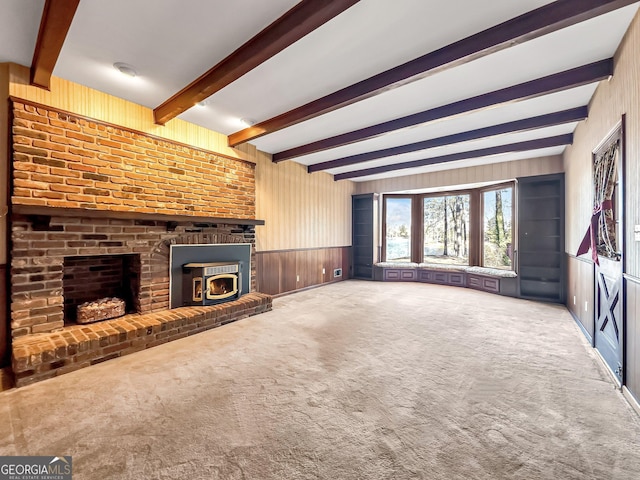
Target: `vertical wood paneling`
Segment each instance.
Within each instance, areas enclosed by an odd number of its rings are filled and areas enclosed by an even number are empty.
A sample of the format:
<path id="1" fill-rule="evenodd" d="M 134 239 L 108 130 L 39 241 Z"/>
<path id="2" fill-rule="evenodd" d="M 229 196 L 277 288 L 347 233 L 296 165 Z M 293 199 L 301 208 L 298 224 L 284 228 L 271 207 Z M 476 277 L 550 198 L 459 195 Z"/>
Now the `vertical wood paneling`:
<path id="1" fill-rule="evenodd" d="M 258 268 L 257 275 L 257 287 L 260 292 L 275 295 L 333 282 L 345 280 L 348 278 L 349 253 L 350 247 L 332 247 L 328 248 L 291 250 L 280 251 L 258 252 L 256 258 Z M 335 269 L 343 269 L 342 277 L 334 278 L 333 273 Z"/>
<path id="2" fill-rule="evenodd" d="M 614 74 L 610 80 L 601 82 L 590 102 L 588 119 L 579 123 L 574 135 L 574 143 L 565 150 L 564 159 L 566 186 L 566 245 L 568 254 L 574 254 L 589 224 L 592 211 L 592 152 L 621 120 L 625 114 L 624 157 L 625 161 L 624 182 L 625 207 L 624 218 L 626 231 L 624 239 L 624 260 L 626 273 L 636 278 L 640 277 L 640 243 L 634 240 L 634 225 L 640 223 L 640 135 L 640 11 L 634 19 L 615 55 Z M 626 368 L 626 386 L 636 398 L 640 398 L 640 325 L 638 319 L 638 285 L 626 279 L 627 296 L 625 344 Z M 576 290 L 593 289 L 593 278 L 579 274 Z"/>
<path id="3" fill-rule="evenodd" d="M 7 317 L 7 305 L 8 287 L 6 283 L 7 243 L 7 228 L 8 194 L 9 150 L 8 146 L 9 130 L 8 120 L 9 112 L 9 104 L 7 100 L 9 89 L 9 64 L 0 64 L 0 368 L 9 365 L 9 321 Z"/>
<path id="4" fill-rule="evenodd" d="M 298 289 L 298 275 L 296 262 L 297 256 L 296 251 L 286 251 L 281 254 L 281 275 L 279 281 L 281 292 L 288 292 Z"/>
<path id="5" fill-rule="evenodd" d="M 9 95 L 9 64 L 0 64 L 0 265 L 6 264 L 7 260 L 7 215 L 8 193 L 7 191 L 9 183 L 8 179 L 9 165 L 9 148 L 8 144 L 9 138 L 9 104 L 7 99 Z"/>
<path id="6" fill-rule="evenodd" d="M 626 383 L 627 387 L 632 393 L 637 400 L 640 400 L 640 279 L 631 280 L 627 278 L 626 283 L 626 317 L 627 321 L 626 326 L 627 331 L 626 338 Z"/>
<path id="7" fill-rule="evenodd" d="M 568 253 L 575 253 L 588 225 L 592 210 L 592 152 L 621 119 L 622 115 L 626 115 L 625 157 L 626 164 L 625 179 L 626 210 L 625 219 L 627 228 L 625 238 L 626 272 L 636 277 L 640 277 L 640 242 L 634 241 L 633 226 L 640 223 L 640 140 L 640 11 L 634 19 L 615 56 L 614 75 L 610 80 L 601 82 L 590 103 L 588 120 L 580 122 L 575 132 L 573 145 L 567 148 L 564 155 L 567 189 L 566 196 L 567 220 L 566 229 Z"/>
<path id="8" fill-rule="evenodd" d="M 367 193 L 385 193 L 405 190 L 455 186 L 472 183 L 493 181 L 497 182 L 511 180 L 518 177 L 532 176 L 563 172 L 562 156 L 550 156 L 530 159 L 455 169 L 436 171 L 422 174 L 398 177 L 388 179 L 363 182 L 356 182 L 356 193 L 360 194 Z"/>
<path id="9" fill-rule="evenodd" d="M 256 267 L 257 277 L 257 291 L 273 295 L 280 293 L 282 287 L 280 286 L 281 270 L 282 266 L 280 260 L 277 256 L 269 255 L 256 255 L 257 269 Z"/>
<path id="10" fill-rule="evenodd" d="M 10 364 L 9 347 L 10 342 L 9 321 L 7 313 L 7 308 L 8 286 L 6 281 L 7 277 L 6 265 L 0 265 L 0 308 L 3 308 L 0 311 L 0 369 Z M 2 391 L 1 386 L 0 391 Z"/>
<path id="11" fill-rule="evenodd" d="M 266 225 L 256 228 L 256 247 L 258 251 L 331 247 L 347 245 L 351 245 L 351 196 L 354 190 L 354 183 L 350 181 L 334 182 L 332 176 L 322 172 L 308 174 L 305 166 L 292 162 L 273 163 L 269 154 L 255 150 L 256 166 L 256 217 L 265 220 Z M 245 153 L 251 154 L 249 145 L 240 147 Z"/>
<path id="12" fill-rule="evenodd" d="M 588 333 L 592 340 L 594 333 L 594 266 L 592 262 L 567 255 L 567 307 Z"/>

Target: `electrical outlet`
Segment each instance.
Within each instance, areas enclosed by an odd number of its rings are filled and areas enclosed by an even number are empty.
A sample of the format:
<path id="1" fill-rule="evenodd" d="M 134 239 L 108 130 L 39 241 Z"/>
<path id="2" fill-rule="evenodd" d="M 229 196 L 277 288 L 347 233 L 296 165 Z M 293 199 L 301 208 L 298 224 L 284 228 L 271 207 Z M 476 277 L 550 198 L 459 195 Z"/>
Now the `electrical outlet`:
<path id="1" fill-rule="evenodd" d="M 588 312 L 588 303 L 589 302 L 585 301 L 585 305 L 584 306 L 585 312 Z"/>
<path id="2" fill-rule="evenodd" d="M 299 282 L 300 280 L 300 278 L 298 274 L 296 277 L 296 281 Z"/>
<path id="3" fill-rule="evenodd" d="M 325 275 L 326 271 L 325 272 L 325 268 L 322 268 L 322 274 Z"/>
<path id="4" fill-rule="evenodd" d="M 343 276 L 342 275 L 342 269 L 334 269 L 333 274 L 334 278 Z"/>
<path id="5" fill-rule="evenodd" d="M 576 297 L 574 294 L 573 299 L 573 304 L 576 305 Z"/>

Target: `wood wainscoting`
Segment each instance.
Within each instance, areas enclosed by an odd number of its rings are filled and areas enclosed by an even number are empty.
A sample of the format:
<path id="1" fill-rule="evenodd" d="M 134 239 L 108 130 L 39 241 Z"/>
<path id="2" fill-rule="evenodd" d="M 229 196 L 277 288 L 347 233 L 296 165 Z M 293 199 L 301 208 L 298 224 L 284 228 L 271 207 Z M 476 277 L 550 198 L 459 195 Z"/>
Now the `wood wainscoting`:
<path id="1" fill-rule="evenodd" d="M 577 257 L 567 253 L 567 293 L 566 306 L 576 320 L 582 327 L 590 342 L 593 342 L 594 330 L 594 265 L 591 258 Z"/>
<path id="2" fill-rule="evenodd" d="M 351 247 L 329 247 L 305 249 L 280 250 L 256 252 L 257 272 L 257 290 L 262 293 L 277 295 L 329 283 L 345 280 L 350 277 L 350 253 Z M 341 272 L 340 276 L 333 275 L 338 268 Z"/>
<path id="3" fill-rule="evenodd" d="M 7 266 L 4 264 L 0 266 L 0 318 L 3 319 L 0 323 L 0 369 L 9 365 L 10 365 L 10 347 L 9 324 L 9 319 L 7 299 L 8 297 Z"/>
<path id="4" fill-rule="evenodd" d="M 625 376 L 624 381 L 629 392 L 633 395 L 635 400 L 640 403 L 640 278 L 629 275 L 624 275 L 625 280 L 626 310 L 626 355 Z"/>

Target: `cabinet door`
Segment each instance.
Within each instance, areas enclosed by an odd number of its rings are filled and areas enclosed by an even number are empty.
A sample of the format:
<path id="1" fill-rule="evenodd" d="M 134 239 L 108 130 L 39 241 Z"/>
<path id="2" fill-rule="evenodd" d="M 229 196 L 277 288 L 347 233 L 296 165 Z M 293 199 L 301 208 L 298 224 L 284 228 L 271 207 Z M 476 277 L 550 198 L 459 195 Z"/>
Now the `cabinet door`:
<path id="1" fill-rule="evenodd" d="M 565 290 L 564 253 L 564 174 L 555 174 L 518 179 L 518 273 L 519 297 L 563 303 Z"/>
<path id="2" fill-rule="evenodd" d="M 376 213 L 375 206 L 377 201 L 375 194 L 367 194 L 365 195 L 354 195 L 352 198 L 352 238 L 353 260 L 353 277 L 363 279 L 373 279 L 373 267 L 375 255 L 375 217 Z"/>

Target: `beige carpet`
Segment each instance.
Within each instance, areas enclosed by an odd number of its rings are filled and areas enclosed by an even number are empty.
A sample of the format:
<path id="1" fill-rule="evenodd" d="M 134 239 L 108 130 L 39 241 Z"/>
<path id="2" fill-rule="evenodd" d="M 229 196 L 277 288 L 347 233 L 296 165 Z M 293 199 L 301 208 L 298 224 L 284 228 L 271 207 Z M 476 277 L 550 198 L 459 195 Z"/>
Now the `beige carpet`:
<path id="1" fill-rule="evenodd" d="M 276 299 L 274 311 L 175 342 L 20 389 L 0 393 L 0 455 L 73 455 L 74 480 L 137 479 L 447 479 L 640 479 L 640 420 L 612 383 L 564 307 L 511 299 L 460 288 L 420 284 L 397 284 L 348 281 Z"/>

